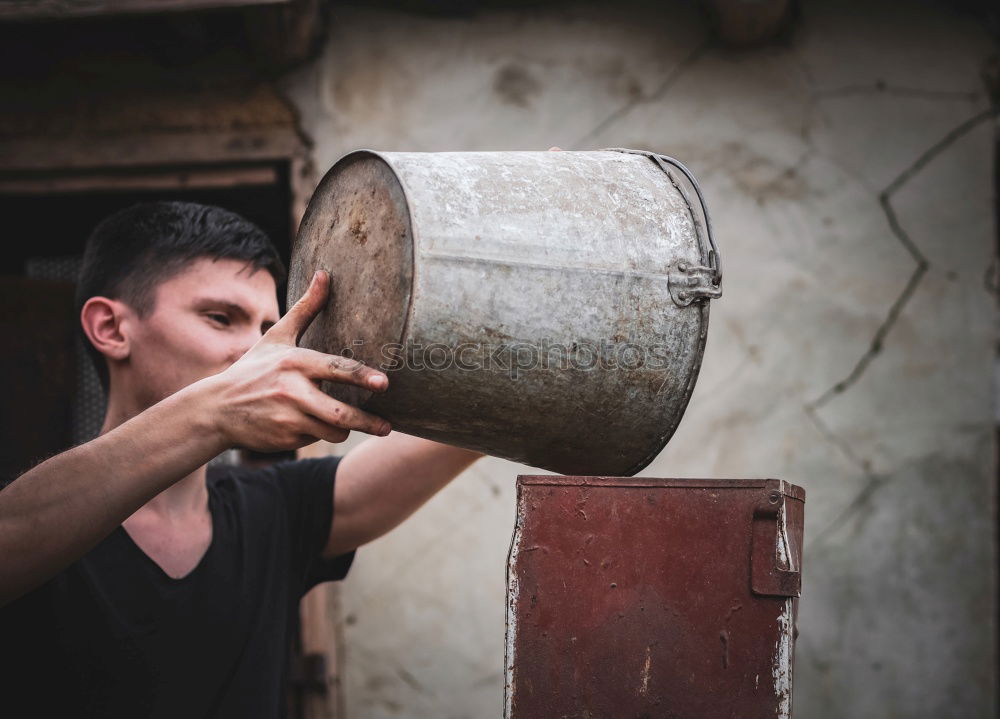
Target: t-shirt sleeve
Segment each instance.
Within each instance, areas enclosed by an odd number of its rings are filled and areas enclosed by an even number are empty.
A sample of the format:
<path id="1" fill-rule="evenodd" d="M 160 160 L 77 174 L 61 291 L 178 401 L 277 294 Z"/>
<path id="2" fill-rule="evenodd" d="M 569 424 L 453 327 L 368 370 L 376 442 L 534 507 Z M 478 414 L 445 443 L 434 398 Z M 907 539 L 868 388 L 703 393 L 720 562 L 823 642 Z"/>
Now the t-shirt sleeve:
<path id="1" fill-rule="evenodd" d="M 327 542 L 333 519 L 333 489 L 340 457 L 322 457 L 278 464 L 273 468 L 286 500 L 291 541 L 292 562 L 297 576 L 300 581 L 303 594 L 318 583 L 343 579 L 346 575 L 354 557 L 354 551 L 328 559 L 322 558 L 321 554 Z"/>

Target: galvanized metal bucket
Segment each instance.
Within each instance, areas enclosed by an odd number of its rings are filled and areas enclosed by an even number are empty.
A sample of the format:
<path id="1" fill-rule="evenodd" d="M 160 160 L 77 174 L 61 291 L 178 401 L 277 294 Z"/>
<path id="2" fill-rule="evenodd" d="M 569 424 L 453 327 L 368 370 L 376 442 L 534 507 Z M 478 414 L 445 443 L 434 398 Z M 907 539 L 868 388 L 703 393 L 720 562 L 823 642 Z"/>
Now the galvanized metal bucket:
<path id="1" fill-rule="evenodd" d="M 289 281 L 289 302 L 299 299 L 315 269 L 326 269 L 334 278 L 330 303 L 301 339 L 301 344 L 324 352 L 351 356 L 388 371 L 391 388 L 380 396 L 346 385 L 326 383 L 325 392 L 386 418 L 397 430 L 564 473 L 631 475 L 645 467 L 665 445 L 679 423 L 694 386 L 704 350 L 709 300 L 720 296 L 721 269 L 701 194 L 690 172 L 669 157 L 636 151 L 552 152 L 384 153 L 364 150 L 345 155 L 323 178 L 308 207 L 295 245 Z"/>

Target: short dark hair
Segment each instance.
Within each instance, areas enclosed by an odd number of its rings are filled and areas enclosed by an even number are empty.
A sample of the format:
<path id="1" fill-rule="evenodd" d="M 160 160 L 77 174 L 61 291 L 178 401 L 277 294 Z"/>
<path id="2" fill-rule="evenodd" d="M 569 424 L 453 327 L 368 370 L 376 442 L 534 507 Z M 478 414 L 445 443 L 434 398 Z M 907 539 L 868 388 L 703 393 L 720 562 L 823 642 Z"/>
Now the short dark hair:
<path id="1" fill-rule="evenodd" d="M 142 317 L 154 310 L 156 287 L 176 275 L 200 258 L 243 260 L 255 270 L 263 269 L 271 273 L 279 290 L 285 282 L 286 271 L 281 259 L 267 235 L 256 225 L 236 213 L 217 207 L 187 202 L 143 202 L 123 209 L 101 221 L 88 238 L 76 289 L 76 306 L 78 314 L 89 298 L 99 296 L 124 301 Z M 95 364 L 103 386 L 107 390 L 109 381 L 107 367 L 103 357 L 85 337 L 85 346 Z"/>

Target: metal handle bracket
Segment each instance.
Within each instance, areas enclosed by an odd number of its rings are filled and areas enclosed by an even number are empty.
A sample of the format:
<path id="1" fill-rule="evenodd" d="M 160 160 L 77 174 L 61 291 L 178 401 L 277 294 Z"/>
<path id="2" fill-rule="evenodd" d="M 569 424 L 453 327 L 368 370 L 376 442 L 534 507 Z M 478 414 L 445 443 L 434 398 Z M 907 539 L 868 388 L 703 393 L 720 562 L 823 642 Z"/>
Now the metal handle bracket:
<path id="1" fill-rule="evenodd" d="M 708 266 L 690 265 L 685 262 L 679 262 L 671 267 L 668 276 L 668 286 L 673 301 L 683 308 L 698 299 L 718 299 L 722 294 L 722 289 L 713 283 L 713 268 Z"/>
<path id="2" fill-rule="evenodd" d="M 703 266 L 688 266 L 684 263 L 678 263 L 671 271 L 669 276 L 671 296 L 678 305 L 686 306 L 696 299 L 716 299 L 721 297 L 721 257 L 713 235 L 711 221 L 703 194 L 698 183 L 689 169 L 679 161 L 671 157 L 651 152 L 624 148 L 607 148 L 611 151 L 645 156 L 653 160 L 680 193 L 691 211 L 703 258 Z M 704 226 L 694 215 L 694 209 L 686 191 L 676 179 L 668 166 L 675 168 L 682 174 L 693 189 L 698 199 Z"/>

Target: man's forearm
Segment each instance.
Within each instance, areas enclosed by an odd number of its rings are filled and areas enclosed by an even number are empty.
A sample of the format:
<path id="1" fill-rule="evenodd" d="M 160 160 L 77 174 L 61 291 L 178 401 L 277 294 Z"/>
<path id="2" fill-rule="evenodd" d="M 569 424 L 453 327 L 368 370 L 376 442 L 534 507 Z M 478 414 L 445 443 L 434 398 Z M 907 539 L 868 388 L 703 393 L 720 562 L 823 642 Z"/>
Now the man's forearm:
<path id="1" fill-rule="evenodd" d="M 346 552 L 385 534 L 403 521 L 481 456 L 479 452 L 457 448 L 396 432 L 387 437 L 368 440 L 351 451 L 340 463 L 335 484 L 334 515 L 330 541 L 324 554 L 330 556 Z"/>
<path id="2" fill-rule="evenodd" d="M 213 426 L 206 408 L 212 388 L 198 382 L 149 409 L 102 436 L 41 463 L 0 492 L 0 606 L 40 584 L 91 549 L 148 500 L 178 480 L 190 474 L 226 447 L 222 434 Z"/>

